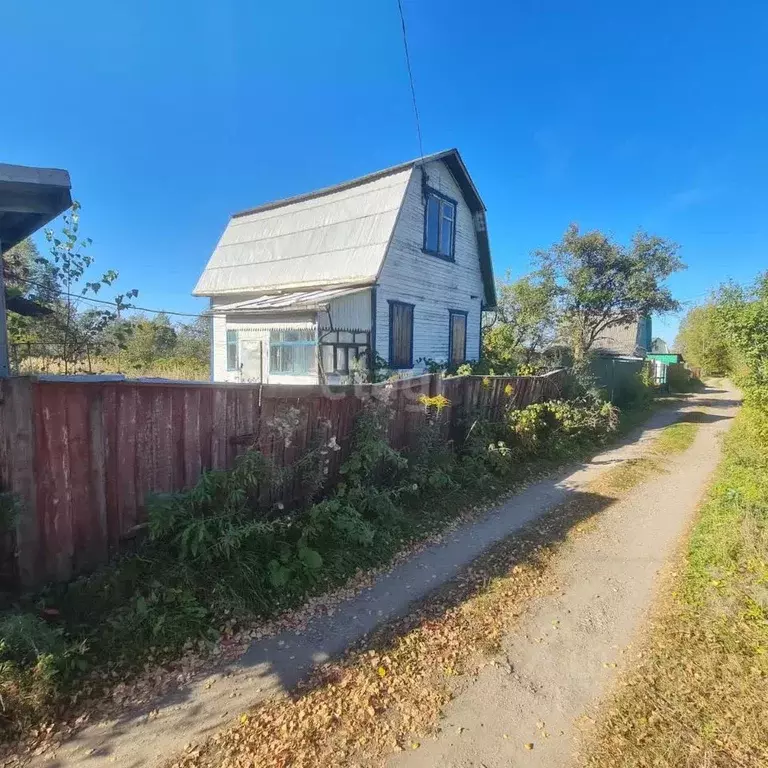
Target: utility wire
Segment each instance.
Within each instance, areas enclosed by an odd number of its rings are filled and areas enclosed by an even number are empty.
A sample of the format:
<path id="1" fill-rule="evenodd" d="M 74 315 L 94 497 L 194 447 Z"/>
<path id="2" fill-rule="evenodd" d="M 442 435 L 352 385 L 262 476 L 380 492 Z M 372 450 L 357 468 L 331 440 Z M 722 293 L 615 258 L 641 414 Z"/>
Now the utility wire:
<path id="1" fill-rule="evenodd" d="M 59 296 L 64 296 L 104 305 L 117 306 L 116 302 L 104 300 L 56 289 L 51 289 L 50 287 L 25 278 L 15 277 L 13 279 L 39 288 Z M 136 306 L 132 304 L 123 308 L 127 310 L 134 310 L 160 314 L 197 318 L 201 317 L 203 313 L 197 314 L 166 310 L 161 310 Z"/>
<path id="2" fill-rule="evenodd" d="M 412 99 L 418 137 L 420 155 L 423 161 L 424 155 L 420 122 L 413 77 L 408 44 L 406 27 L 401 0 L 397 0 L 398 8 L 401 22 L 403 43 Z"/>

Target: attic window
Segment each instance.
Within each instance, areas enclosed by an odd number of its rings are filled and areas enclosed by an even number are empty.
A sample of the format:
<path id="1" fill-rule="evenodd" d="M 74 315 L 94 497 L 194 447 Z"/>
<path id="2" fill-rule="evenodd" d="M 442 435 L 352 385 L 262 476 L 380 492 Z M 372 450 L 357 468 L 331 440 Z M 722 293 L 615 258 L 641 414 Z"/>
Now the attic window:
<path id="1" fill-rule="evenodd" d="M 426 194 L 424 242 L 424 251 L 448 260 L 454 260 L 455 227 L 457 206 L 456 202 L 430 189 Z"/>

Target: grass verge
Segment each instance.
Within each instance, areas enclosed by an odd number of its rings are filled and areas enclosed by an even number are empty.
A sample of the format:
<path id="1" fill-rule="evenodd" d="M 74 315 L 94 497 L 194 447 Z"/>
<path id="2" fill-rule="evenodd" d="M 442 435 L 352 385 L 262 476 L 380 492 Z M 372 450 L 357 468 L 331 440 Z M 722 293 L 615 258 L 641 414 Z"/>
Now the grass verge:
<path id="1" fill-rule="evenodd" d="M 698 421 L 693 420 L 673 424 L 661 430 L 661 434 L 655 439 L 649 451 L 641 457 L 627 460 L 603 473 L 592 485 L 590 489 L 609 495 L 616 494 L 626 491 L 655 475 L 665 472 L 664 457 L 684 452 L 692 445 L 699 427 Z"/>
<path id="2" fill-rule="evenodd" d="M 637 664 L 605 711 L 590 744 L 586 766 L 690 766 L 759 768 L 768 764 L 768 729 L 766 725 L 766 702 L 768 698 L 768 414 L 746 407 L 739 414 L 726 440 L 723 459 L 714 485 L 700 511 L 679 569 L 654 621 L 648 642 Z"/>

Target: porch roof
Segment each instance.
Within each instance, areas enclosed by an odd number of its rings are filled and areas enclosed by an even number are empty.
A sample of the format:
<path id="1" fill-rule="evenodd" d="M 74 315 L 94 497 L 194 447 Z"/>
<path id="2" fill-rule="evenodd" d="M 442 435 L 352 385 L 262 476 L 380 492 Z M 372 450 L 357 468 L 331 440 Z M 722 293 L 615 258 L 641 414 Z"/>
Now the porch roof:
<path id="1" fill-rule="evenodd" d="M 272 293 L 225 305 L 216 306 L 210 310 L 210 314 L 246 314 L 265 313 L 274 314 L 284 312 L 311 311 L 326 309 L 331 300 L 366 290 L 368 286 L 357 286 L 284 293 Z"/>

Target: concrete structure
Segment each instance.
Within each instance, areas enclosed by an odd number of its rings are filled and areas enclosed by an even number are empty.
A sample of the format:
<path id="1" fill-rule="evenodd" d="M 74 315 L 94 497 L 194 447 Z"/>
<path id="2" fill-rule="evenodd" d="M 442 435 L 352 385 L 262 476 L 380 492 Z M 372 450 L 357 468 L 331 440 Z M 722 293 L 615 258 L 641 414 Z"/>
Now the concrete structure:
<path id="1" fill-rule="evenodd" d="M 72 205 L 70 175 L 63 170 L 0 164 L 0 256 L 36 231 Z M 6 297 L 3 270 L 0 268 L 0 377 L 7 377 L 9 373 L 6 321 Z"/>
<path id="2" fill-rule="evenodd" d="M 343 382 L 383 360 L 382 367 L 409 373 L 423 371 L 426 359 L 456 363 L 480 357 L 480 315 L 496 301 L 484 205 L 457 150 L 453 149 L 389 168 L 349 182 L 233 215 L 193 293 L 210 297 L 212 322 L 212 378 L 217 381 L 257 381 L 273 383 Z"/>

